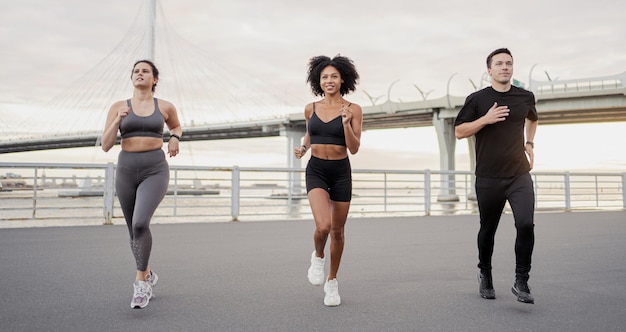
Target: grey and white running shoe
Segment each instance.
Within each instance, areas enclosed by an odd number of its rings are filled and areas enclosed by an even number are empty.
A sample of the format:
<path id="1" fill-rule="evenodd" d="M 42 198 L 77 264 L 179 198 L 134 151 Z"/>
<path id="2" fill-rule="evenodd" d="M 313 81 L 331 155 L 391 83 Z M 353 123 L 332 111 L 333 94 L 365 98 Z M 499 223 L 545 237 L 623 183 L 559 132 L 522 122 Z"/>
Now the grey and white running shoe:
<path id="1" fill-rule="evenodd" d="M 158 275 L 152 270 L 151 269 L 150 274 L 146 279 L 146 282 L 153 288 L 155 287 L 158 281 Z"/>
<path id="2" fill-rule="evenodd" d="M 134 290 L 134 294 L 131 303 L 131 308 L 135 309 L 139 308 L 140 309 L 144 308 L 148 305 L 149 301 L 152 296 L 152 289 L 149 283 L 145 281 L 137 280 L 133 284 Z"/>

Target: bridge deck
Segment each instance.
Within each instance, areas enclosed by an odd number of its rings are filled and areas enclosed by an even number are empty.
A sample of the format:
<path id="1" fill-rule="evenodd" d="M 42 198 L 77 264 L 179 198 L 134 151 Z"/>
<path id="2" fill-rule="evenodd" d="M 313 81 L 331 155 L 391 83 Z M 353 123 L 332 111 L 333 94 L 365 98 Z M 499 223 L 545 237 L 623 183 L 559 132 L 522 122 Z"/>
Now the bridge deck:
<path id="1" fill-rule="evenodd" d="M 322 287 L 311 286 L 306 279 L 313 229 L 312 220 L 236 223 L 155 224 L 152 228 L 154 243 L 152 265 L 160 276 L 156 296 L 145 310 L 131 310 L 129 306 L 134 268 L 124 225 L 0 229 L 0 324 L 5 331 L 397 331 L 623 331 L 626 327 L 626 267 L 624 257 L 626 250 L 626 211 L 536 214 L 536 242 L 531 283 L 536 305 L 519 304 L 510 292 L 514 265 L 513 245 L 514 229 L 510 215 L 504 215 L 496 241 L 494 260 L 494 278 L 497 300 L 482 300 L 477 294 L 475 241 L 478 216 L 351 219 L 346 228 L 347 244 L 340 274 L 341 307 L 324 307 Z"/>
<path id="2" fill-rule="evenodd" d="M 537 107 L 541 125 L 626 121 L 626 89 L 619 79 L 615 85 L 593 90 L 589 85 L 586 90 L 568 90 L 568 82 L 558 83 L 559 88 L 555 90 L 546 89 L 544 94 L 537 95 Z M 465 96 L 445 96 L 437 99 L 412 102 L 388 102 L 373 106 L 363 106 L 363 126 L 364 130 L 433 126 L 433 117 L 451 120 L 455 117 L 465 101 Z M 305 122 L 303 112 L 289 114 L 277 115 L 268 119 L 246 120 L 229 123 L 190 126 L 184 125 L 184 140 L 189 141 L 281 136 L 286 128 L 300 130 L 304 136 Z M 21 134 L 7 135 L 0 137 L 0 154 L 6 153 L 78 147 L 98 146 L 101 133 L 100 129 L 78 133 L 66 132 L 68 133 L 51 137 L 40 136 L 26 137 Z M 164 139 L 168 139 L 168 133 L 165 133 Z M 576 79 L 575 84 L 581 83 Z M 597 83 L 593 81 L 588 84 Z"/>

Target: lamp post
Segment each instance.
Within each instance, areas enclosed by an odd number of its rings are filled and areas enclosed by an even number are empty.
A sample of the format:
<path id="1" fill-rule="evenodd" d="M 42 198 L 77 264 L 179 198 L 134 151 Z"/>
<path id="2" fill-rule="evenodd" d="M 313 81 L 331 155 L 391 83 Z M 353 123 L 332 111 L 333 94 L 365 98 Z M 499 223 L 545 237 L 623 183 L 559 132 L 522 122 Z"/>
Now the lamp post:
<path id="1" fill-rule="evenodd" d="M 398 79 L 394 81 L 390 84 L 390 85 L 388 89 L 387 96 L 387 103 L 389 107 L 388 112 L 391 113 L 391 104 L 390 95 L 391 89 L 395 83 L 396 83 L 400 80 Z"/>
<path id="2" fill-rule="evenodd" d="M 481 81 L 480 86 L 481 89 L 483 86 L 483 84 L 484 82 L 491 83 L 488 78 L 488 73 L 486 72 L 485 71 L 481 77 Z"/>
<path id="3" fill-rule="evenodd" d="M 449 88 L 450 90 L 450 83 L 453 77 L 459 73 L 455 73 L 449 77 L 447 84 L 447 92 L 446 92 L 448 104 L 448 108 L 452 108 L 450 97 Z"/>
<path id="4" fill-rule="evenodd" d="M 529 72 L 529 83 L 528 90 L 532 91 L 532 85 L 533 87 L 532 80 L 532 73 L 534 69 L 537 65 L 538 64 L 533 64 L 530 69 Z"/>
<path id="5" fill-rule="evenodd" d="M 375 98 L 370 95 L 367 91 L 363 90 L 363 91 L 369 99 L 372 104 L 372 106 L 374 106 L 376 105 L 376 101 L 384 96 L 385 95 L 383 95 L 376 97 Z"/>
<path id="6" fill-rule="evenodd" d="M 478 91 L 478 87 L 476 85 L 472 80 L 473 79 L 469 79 L 470 82 L 474 89 L 474 91 Z"/>
<path id="7" fill-rule="evenodd" d="M 431 90 L 427 92 L 425 92 L 419 88 L 417 84 L 413 84 L 414 87 L 418 90 L 422 97 L 424 101 L 427 100 L 428 95 L 435 90 Z"/>

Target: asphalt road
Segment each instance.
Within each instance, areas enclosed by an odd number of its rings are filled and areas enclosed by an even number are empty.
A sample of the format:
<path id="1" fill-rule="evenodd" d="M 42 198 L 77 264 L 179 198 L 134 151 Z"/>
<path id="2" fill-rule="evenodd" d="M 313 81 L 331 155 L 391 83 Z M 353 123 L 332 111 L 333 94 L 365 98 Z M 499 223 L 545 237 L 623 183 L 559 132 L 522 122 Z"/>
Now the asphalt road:
<path id="1" fill-rule="evenodd" d="M 306 277 L 312 245 L 313 221 L 301 221 L 155 224 L 151 226 L 154 242 L 151 265 L 160 278 L 155 290 L 156 296 L 144 310 L 130 309 L 134 267 L 125 226 L 91 226 L 0 229 L 0 331 L 388 331 L 626 331 L 626 211 L 607 212 L 538 213 L 536 217 L 536 243 L 530 282 L 536 304 L 520 304 L 510 290 L 514 277 L 514 227 L 511 215 L 504 215 L 496 239 L 493 274 L 497 300 L 484 300 L 478 295 L 476 238 L 478 219 L 476 215 L 398 218 L 350 219 L 346 229 L 346 246 L 338 279 L 342 305 L 330 308 L 323 306 L 323 289 L 309 284 Z"/>

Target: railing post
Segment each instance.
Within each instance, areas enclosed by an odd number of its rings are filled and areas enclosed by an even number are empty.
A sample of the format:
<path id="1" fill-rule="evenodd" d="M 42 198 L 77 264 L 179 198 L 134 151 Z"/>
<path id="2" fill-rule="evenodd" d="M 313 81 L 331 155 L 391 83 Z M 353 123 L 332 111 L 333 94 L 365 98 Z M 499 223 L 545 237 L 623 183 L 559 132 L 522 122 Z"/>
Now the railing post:
<path id="1" fill-rule="evenodd" d="M 34 219 L 36 218 L 37 202 L 38 182 L 38 169 L 36 166 L 34 169 L 33 194 L 33 209 L 31 218 Z"/>
<path id="2" fill-rule="evenodd" d="M 427 216 L 429 216 L 431 211 L 431 174 L 429 169 L 426 169 L 424 173 L 424 192 L 425 198 L 424 196 L 425 214 Z"/>
<path id="3" fill-rule="evenodd" d="M 623 205 L 623 209 L 625 209 L 626 211 L 626 173 L 622 173 L 622 193 Z"/>
<path id="4" fill-rule="evenodd" d="M 599 191 L 598 180 L 598 176 L 596 175 L 594 176 L 595 184 L 595 193 L 596 203 L 596 207 L 599 207 L 600 203 L 599 202 Z"/>
<path id="5" fill-rule="evenodd" d="M 303 192 L 301 182 L 301 177 L 299 172 L 293 168 L 290 168 L 288 172 L 288 177 L 287 182 L 289 190 L 288 189 L 286 204 L 287 202 L 287 207 L 288 215 L 293 218 L 297 218 L 300 214 L 299 210 L 300 208 L 300 204 L 297 196 L 301 196 Z"/>
<path id="6" fill-rule="evenodd" d="M 565 211 L 570 213 L 571 209 L 571 190 L 570 177 L 570 173 L 566 171 L 564 176 L 565 182 Z"/>
<path id="7" fill-rule="evenodd" d="M 384 181 L 384 211 L 387 212 L 387 199 L 388 195 L 387 180 L 387 173 L 386 171 L 383 175 Z"/>
<path id="8" fill-rule="evenodd" d="M 177 216 L 177 212 L 178 194 L 178 169 L 175 169 L 174 172 L 174 191 L 173 195 L 174 197 L 173 202 L 174 200 L 173 215 L 176 216 Z"/>
<path id="9" fill-rule="evenodd" d="M 231 180 L 231 221 L 238 221 L 239 212 L 240 208 L 240 170 L 238 166 L 234 166 L 233 168 Z"/>
<path id="10" fill-rule="evenodd" d="M 113 210 L 114 192 L 114 167 L 113 163 L 109 162 L 106 166 L 105 170 L 104 189 L 104 208 L 103 206 L 104 225 L 112 225 Z"/>

